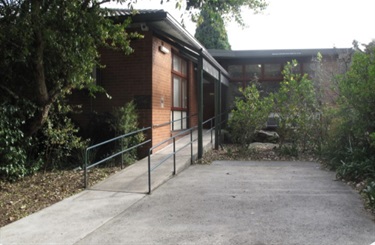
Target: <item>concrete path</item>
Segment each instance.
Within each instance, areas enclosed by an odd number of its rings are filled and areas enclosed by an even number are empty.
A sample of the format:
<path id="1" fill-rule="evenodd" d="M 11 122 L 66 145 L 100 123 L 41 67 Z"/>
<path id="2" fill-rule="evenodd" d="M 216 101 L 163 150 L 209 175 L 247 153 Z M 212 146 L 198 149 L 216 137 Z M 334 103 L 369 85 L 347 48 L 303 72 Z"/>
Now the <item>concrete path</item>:
<path id="1" fill-rule="evenodd" d="M 220 161 L 209 165 L 193 165 L 155 190 L 151 195 L 113 191 L 92 190 L 83 192 L 37 213 L 0 229 L 0 244 L 130 244 L 224 244 L 283 245 L 296 244 L 311 245 L 338 244 L 369 245 L 375 241 L 375 223 L 372 218 L 363 208 L 359 195 L 344 183 L 334 180 L 334 173 L 322 170 L 319 164 L 308 162 L 234 162 Z"/>
<path id="2" fill-rule="evenodd" d="M 78 194 L 73 196 L 31 215 L 4 227 L 0 228 L 0 245 L 17 244 L 74 244 L 112 219 L 116 217 L 146 196 L 145 193 L 148 193 L 148 159 L 146 158 L 137 162 L 120 172 L 110 177 L 104 181 Z M 173 156 L 156 168 L 155 167 L 160 164 L 160 160 L 165 159 L 167 155 L 173 152 L 173 147 L 170 145 L 152 155 L 151 160 L 151 167 L 155 168 L 152 172 L 152 188 L 153 190 L 170 179 L 173 175 Z M 176 155 L 176 170 L 177 174 L 191 165 L 191 150 L 190 145 L 186 146 L 190 141 L 190 134 L 176 141 L 176 150 L 182 149 Z M 212 147 L 212 142 L 211 131 L 205 131 L 203 137 L 203 144 L 206 150 Z M 197 155 L 197 142 L 195 141 L 193 145 L 193 160 Z M 194 132 L 193 139 L 197 139 L 197 132 Z"/>
<path id="3" fill-rule="evenodd" d="M 334 180 L 334 174 L 320 169 L 320 164 L 305 162 L 230 162 L 220 161 L 210 165 L 194 165 L 162 186 L 150 196 L 144 198 L 106 224 L 75 244 L 220 244 L 289 245 L 293 244 L 310 245 L 331 245 L 335 244 L 346 245 L 369 245 L 375 241 L 375 224 L 370 215 L 363 209 L 359 195 L 344 183 Z"/>

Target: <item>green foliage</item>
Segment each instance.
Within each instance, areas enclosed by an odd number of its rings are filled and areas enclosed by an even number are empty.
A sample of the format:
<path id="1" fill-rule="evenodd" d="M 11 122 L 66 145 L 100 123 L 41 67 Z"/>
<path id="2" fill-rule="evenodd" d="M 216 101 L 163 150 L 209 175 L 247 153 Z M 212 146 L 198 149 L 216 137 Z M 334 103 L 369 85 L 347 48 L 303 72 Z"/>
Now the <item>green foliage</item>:
<path id="1" fill-rule="evenodd" d="M 71 93 L 73 89 L 87 88 L 91 91 L 103 91 L 93 83 L 92 73 L 94 66 L 100 66 L 98 49 L 102 47 L 121 50 L 126 54 L 131 54 L 130 39 L 141 37 L 138 33 L 126 33 L 125 29 L 129 22 L 114 23 L 112 19 L 106 17 L 108 9 L 101 8 L 101 4 L 108 1 L 89 0 L 85 1 L 77 0 L 25 0 L 21 1 L 0 1 L 0 90 L 2 95 L 0 98 L 2 135 L 1 144 L 1 172 L 11 178 L 20 177 L 38 169 L 42 164 L 46 168 L 53 168 L 62 165 L 71 154 L 72 150 L 82 147 L 82 142 L 75 135 L 78 131 L 67 117 L 66 96 Z"/>
<path id="2" fill-rule="evenodd" d="M 88 132 L 84 132 L 84 138 L 89 139 L 91 145 L 97 144 L 110 139 L 136 131 L 139 129 L 138 124 L 138 114 L 134 102 L 132 101 L 121 107 L 115 108 L 112 113 L 94 113 L 91 118 L 88 128 Z M 145 138 L 142 132 L 137 134 L 134 134 L 111 143 L 105 144 L 91 151 L 89 155 L 91 163 L 103 159 L 121 151 L 134 146 L 144 141 Z M 137 148 L 135 148 L 123 154 L 122 155 L 122 160 L 127 164 L 134 162 L 137 158 Z"/>
<path id="3" fill-rule="evenodd" d="M 208 49 L 217 49 L 230 50 L 231 48 L 228 39 L 227 33 L 225 27 L 224 22 L 221 15 L 206 8 L 203 8 L 201 12 L 199 21 L 198 22 L 198 26 L 196 30 L 195 37 L 200 42 Z"/>
<path id="4" fill-rule="evenodd" d="M 228 19 L 234 20 L 238 23 L 243 26 L 245 25 L 241 13 L 241 9 L 245 7 L 246 8 L 254 10 L 256 12 L 264 10 L 267 6 L 267 2 L 263 0 L 228 0 L 224 1 L 212 0 L 188 0 L 187 3 L 187 10 L 191 11 L 198 9 L 200 10 L 204 8 L 211 10 L 211 13 L 215 13 L 220 16 L 224 16 Z"/>
<path id="5" fill-rule="evenodd" d="M 295 73 L 293 69 L 297 66 L 297 62 L 294 60 L 286 64 L 282 73 L 285 79 L 280 84 L 280 88 L 278 92 L 271 95 L 274 100 L 274 106 L 273 110 L 278 116 L 278 124 L 277 131 L 280 137 L 280 147 L 290 147 L 294 152 L 297 150 L 305 151 L 307 149 L 317 149 L 319 145 L 319 137 L 320 133 L 319 126 L 320 111 L 317 102 L 315 90 L 312 81 L 308 79 L 308 76 Z M 291 145 L 284 145 L 287 141 Z"/>
<path id="6" fill-rule="evenodd" d="M 47 121 L 43 126 L 42 129 L 37 136 L 37 141 L 39 145 L 38 152 L 39 159 L 43 159 L 44 164 L 43 165 L 44 169 L 60 169 L 72 167 L 77 167 L 79 163 L 70 161 L 71 157 L 75 154 L 75 152 L 83 150 L 86 146 L 86 142 L 77 136 L 78 128 L 74 125 L 72 121 L 68 116 L 72 109 L 68 106 L 63 106 L 59 105 L 51 109 L 50 115 Z"/>
<path id="7" fill-rule="evenodd" d="M 375 149 L 374 145 L 375 139 L 375 46 L 373 42 L 367 46 L 365 51 L 357 49 L 353 56 L 351 65 L 348 71 L 342 76 L 338 77 L 339 96 L 333 120 L 328 131 L 328 135 L 327 142 L 325 146 L 325 156 L 329 161 L 329 166 L 337 170 L 337 176 L 344 179 L 358 182 L 367 180 L 368 185 L 364 191 L 368 196 L 371 206 L 375 208 L 374 198 L 375 198 L 374 190 L 375 170 Z"/>
<path id="8" fill-rule="evenodd" d="M 253 141 L 256 131 L 264 127 L 267 120 L 268 116 L 271 111 L 273 105 L 271 97 L 261 97 L 260 93 L 255 84 L 253 84 L 244 89 L 240 88 L 240 93 L 241 91 L 243 97 L 237 97 L 235 101 L 235 108 L 233 111 L 228 123 L 231 131 L 233 141 L 242 145 L 245 146 L 249 144 Z"/>
<path id="9" fill-rule="evenodd" d="M 363 191 L 367 197 L 367 199 L 369 200 L 369 204 L 374 210 L 375 206 L 375 181 L 368 181 L 366 188 Z"/>
<path id="10" fill-rule="evenodd" d="M 23 101 L 19 101 L 16 106 L 5 102 L 2 103 L 0 109 L 0 177 L 6 178 L 12 180 L 22 177 L 29 173 L 27 160 L 28 150 L 30 147 L 32 142 L 30 137 L 25 137 L 21 129 L 24 124 L 27 117 L 31 117 L 34 111 L 32 107 L 24 105 L 21 105 Z M 21 110 L 21 106 L 24 108 L 28 108 L 28 110 Z"/>
<path id="11" fill-rule="evenodd" d="M 133 101 L 131 101 L 124 106 L 116 109 L 114 113 L 115 119 L 113 126 L 115 131 L 117 135 L 122 135 L 130 133 L 139 130 L 138 123 L 138 116 L 135 105 Z M 120 149 L 126 149 L 136 145 L 144 141 L 145 138 L 143 133 L 138 133 L 122 139 L 121 138 Z M 137 148 L 123 154 L 123 160 L 128 164 L 134 162 L 137 158 Z"/>

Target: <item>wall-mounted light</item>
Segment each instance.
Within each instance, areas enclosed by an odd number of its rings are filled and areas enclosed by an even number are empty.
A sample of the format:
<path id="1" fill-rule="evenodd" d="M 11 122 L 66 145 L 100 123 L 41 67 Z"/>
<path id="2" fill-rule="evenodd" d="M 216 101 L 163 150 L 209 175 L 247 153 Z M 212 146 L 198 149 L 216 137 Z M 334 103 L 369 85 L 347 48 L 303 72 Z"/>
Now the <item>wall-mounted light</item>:
<path id="1" fill-rule="evenodd" d="M 165 54 L 169 54 L 170 53 L 169 49 L 162 45 L 160 46 L 159 47 L 159 51 Z"/>

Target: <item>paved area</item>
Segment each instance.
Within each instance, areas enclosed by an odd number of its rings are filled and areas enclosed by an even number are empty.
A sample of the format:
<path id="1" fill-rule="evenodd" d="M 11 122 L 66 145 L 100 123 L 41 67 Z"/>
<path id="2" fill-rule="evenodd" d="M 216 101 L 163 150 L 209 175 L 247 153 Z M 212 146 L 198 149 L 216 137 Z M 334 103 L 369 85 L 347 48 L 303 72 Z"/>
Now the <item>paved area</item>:
<path id="1" fill-rule="evenodd" d="M 97 186 L 90 190 L 81 193 L 0 229 L 0 244 L 131 244 L 224 244 L 283 245 L 287 244 L 324 245 L 338 244 L 369 245 L 375 241 L 375 223 L 372 218 L 363 208 L 359 195 L 344 183 L 334 180 L 334 173 L 320 169 L 320 164 L 308 162 L 237 162 L 219 161 L 209 165 L 193 165 L 156 189 L 151 195 L 110 190 L 101 190 Z M 115 176 L 117 182 L 120 178 Z"/>
<path id="2" fill-rule="evenodd" d="M 144 198 L 106 224 L 76 243 L 81 244 L 248 244 L 261 245 L 280 244 L 326 245 L 339 244 L 368 245 L 375 241 L 375 223 L 364 210 L 358 194 L 345 184 L 334 180 L 334 174 L 320 169 L 319 164 L 306 162 L 227 162 L 223 161 L 208 165 L 195 165 L 169 181 L 151 195 Z"/>

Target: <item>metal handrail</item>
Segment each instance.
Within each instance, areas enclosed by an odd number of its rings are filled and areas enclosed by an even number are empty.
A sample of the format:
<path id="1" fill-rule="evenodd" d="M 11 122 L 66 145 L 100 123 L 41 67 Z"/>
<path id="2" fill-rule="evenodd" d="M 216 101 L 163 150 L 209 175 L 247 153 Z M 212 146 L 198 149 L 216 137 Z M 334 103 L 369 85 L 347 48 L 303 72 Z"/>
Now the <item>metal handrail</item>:
<path id="1" fill-rule="evenodd" d="M 151 172 L 161 165 L 171 157 L 173 156 L 173 175 L 177 174 L 176 173 L 176 153 L 185 148 L 186 146 L 191 145 L 191 164 L 193 160 L 193 144 L 197 139 L 193 140 L 193 136 L 192 134 L 193 130 L 197 128 L 197 126 L 196 126 L 183 131 L 157 144 L 149 149 L 148 156 L 148 194 L 151 194 L 152 189 L 151 184 Z M 161 160 L 152 168 L 151 167 L 151 154 L 153 150 L 157 148 L 166 143 L 170 142 L 172 139 L 173 148 L 173 152 L 169 154 Z M 176 150 L 176 138 L 183 135 L 187 135 L 185 134 L 189 132 L 190 134 L 190 141 L 186 144 Z"/>
<path id="2" fill-rule="evenodd" d="M 176 154 L 180 151 L 186 147 L 190 145 L 191 146 L 190 153 L 190 157 L 191 165 L 193 162 L 193 143 L 198 140 L 197 139 L 193 139 L 193 131 L 199 127 L 195 126 L 193 127 L 188 129 L 180 132 L 177 134 L 165 140 L 160 142 L 154 146 L 149 149 L 148 156 L 148 194 L 151 194 L 152 190 L 151 181 L 151 172 L 160 166 L 166 161 L 173 156 L 173 175 L 177 174 L 176 173 Z M 172 141 L 173 151 L 173 152 L 167 155 L 153 166 L 152 168 L 151 165 L 151 154 L 153 150 L 170 141 Z M 188 132 L 190 135 L 190 141 L 178 149 L 176 149 L 176 138 L 183 135 L 186 135 Z M 215 117 L 211 117 L 213 118 L 208 119 L 202 123 L 204 125 L 208 123 L 210 123 L 210 127 L 205 134 L 210 133 L 211 133 L 211 144 L 213 141 L 213 135 L 212 133 L 215 128 L 213 125 L 213 120 L 214 122 Z"/>
<path id="3" fill-rule="evenodd" d="M 191 118 L 198 115 L 197 113 L 192 115 L 191 115 L 178 119 L 171 121 L 166 122 L 161 124 L 153 124 L 152 126 L 153 128 L 166 126 L 169 125 L 170 125 L 176 122 L 181 121 L 185 119 Z"/>
<path id="4" fill-rule="evenodd" d="M 122 135 L 103 142 L 96 144 L 86 148 L 84 159 L 84 187 L 87 188 L 88 186 L 88 170 L 94 167 L 115 157 L 121 154 L 122 154 L 151 142 L 151 139 L 146 140 L 138 144 L 128 148 L 124 149 L 96 162 L 89 164 L 88 161 L 89 151 L 91 150 L 115 141 L 126 138 L 131 136 L 151 129 L 153 127 L 147 127 Z M 123 168 L 123 160 L 122 158 L 121 164 L 121 168 Z"/>
<path id="5" fill-rule="evenodd" d="M 186 147 L 190 145 L 191 165 L 193 162 L 193 143 L 199 139 L 193 139 L 193 131 L 199 127 L 195 126 L 188 129 L 181 131 L 177 134 L 167 139 L 166 139 L 151 147 L 148 152 L 148 193 L 151 194 L 151 172 L 157 168 L 161 165 L 171 157 L 173 156 L 173 175 L 177 174 L 176 173 L 176 154 L 180 151 Z M 157 125 L 140 129 L 114 138 L 91 146 L 86 148 L 85 154 L 84 173 L 84 185 L 86 189 L 88 185 L 88 170 L 94 167 L 119 155 L 151 142 L 151 139 L 146 140 L 138 144 L 126 149 L 122 149 L 122 150 L 110 156 L 93 163 L 89 164 L 88 161 L 89 151 L 103 145 L 143 132 L 151 129 L 155 127 L 159 127 L 167 125 L 172 123 L 175 121 L 183 120 L 184 118 Z M 169 154 L 158 162 L 158 163 L 151 168 L 151 154 L 153 150 L 169 142 L 172 141 L 173 147 L 173 152 Z M 176 138 L 189 133 L 190 135 L 190 141 L 176 150 Z M 216 117 L 213 117 L 203 122 L 202 125 L 210 123 L 210 127 L 204 134 L 211 133 L 211 144 L 213 141 L 213 132 L 217 125 L 214 126 L 213 123 Z M 228 112 L 224 112 L 219 115 L 221 117 Z M 227 120 L 221 120 L 220 126 Z M 192 115 L 188 117 L 192 117 L 196 115 Z M 123 164 L 123 161 L 120 163 Z"/>

